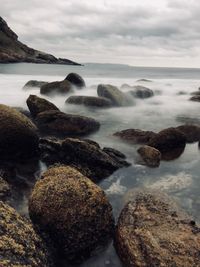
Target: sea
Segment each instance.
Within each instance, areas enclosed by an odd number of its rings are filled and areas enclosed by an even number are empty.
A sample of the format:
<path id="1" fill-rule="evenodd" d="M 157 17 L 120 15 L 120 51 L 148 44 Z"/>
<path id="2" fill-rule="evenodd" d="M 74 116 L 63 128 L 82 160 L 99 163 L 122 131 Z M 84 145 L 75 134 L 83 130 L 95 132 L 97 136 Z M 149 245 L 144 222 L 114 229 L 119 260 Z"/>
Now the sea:
<path id="1" fill-rule="evenodd" d="M 200 103 L 189 101 L 192 92 L 199 90 L 200 84 L 200 69 L 178 68 L 137 67 L 125 65 L 109 64 L 100 64 L 88 63 L 83 66 L 50 65 L 17 63 L 19 64 L 0 64 L 0 103 L 15 107 L 21 107 L 27 110 L 26 100 L 31 93 L 40 96 L 39 88 L 35 88 L 28 90 L 24 90 L 23 87 L 27 81 L 31 80 L 52 81 L 63 80 L 69 73 L 74 72 L 80 74 L 84 79 L 86 83 L 86 88 L 80 90 L 76 90 L 73 94 L 80 95 L 97 96 L 97 84 L 111 84 L 120 88 L 123 84 L 144 86 L 153 90 L 155 94 L 153 97 L 146 99 L 135 99 L 133 105 L 128 107 L 115 107 L 107 109 L 88 108 L 78 105 L 66 104 L 65 102 L 69 95 L 56 95 L 46 98 L 55 104 L 64 112 L 74 114 L 85 115 L 94 118 L 100 122 L 101 126 L 100 130 L 87 137 L 98 142 L 103 147 L 111 147 L 117 149 L 122 152 L 127 156 L 127 160 L 131 163 L 131 167 L 120 169 L 99 183 L 107 195 L 113 207 L 113 211 L 116 221 L 121 211 L 127 200 L 127 196 L 137 188 L 157 190 L 168 194 L 178 202 L 184 210 L 194 217 L 195 220 L 200 221 L 200 176 L 199 172 L 200 160 L 200 151 L 197 143 L 187 144 L 185 150 L 179 158 L 171 161 L 162 161 L 159 168 L 150 168 L 140 164 L 137 150 L 140 145 L 131 145 L 113 137 L 113 133 L 122 130 L 131 128 L 158 132 L 166 128 L 177 126 L 187 123 L 192 123 L 200 125 Z M 111 242 L 108 246 L 100 251 L 96 251 L 90 259 L 77 266 L 84 267 L 123 267 L 117 255 Z M 16 207 L 19 212 L 26 214 L 27 208 L 27 199 L 23 199 Z M 41 161 L 40 165 L 40 171 L 45 170 L 46 166 Z M 128 89 L 123 86 L 121 90 L 127 93 Z M 39 174 L 37 170 L 34 175 Z M 66 264 L 66 267 L 71 266 Z"/>

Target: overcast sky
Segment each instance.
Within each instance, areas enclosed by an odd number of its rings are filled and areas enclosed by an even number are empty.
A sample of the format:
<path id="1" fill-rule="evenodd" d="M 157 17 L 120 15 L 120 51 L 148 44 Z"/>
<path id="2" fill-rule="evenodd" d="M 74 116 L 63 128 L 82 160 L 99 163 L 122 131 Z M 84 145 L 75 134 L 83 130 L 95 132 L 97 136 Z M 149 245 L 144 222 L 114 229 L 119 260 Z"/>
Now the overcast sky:
<path id="1" fill-rule="evenodd" d="M 9 25 L 18 35 L 20 40 L 32 47 L 43 51 L 51 53 L 59 57 L 65 57 L 80 62 L 123 63 L 138 66 L 168 66 L 191 67 L 200 67 L 200 24 L 199 20 L 200 12 L 200 1 L 196 0 L 0 0 L 0 15 L 6 20 Z"/>

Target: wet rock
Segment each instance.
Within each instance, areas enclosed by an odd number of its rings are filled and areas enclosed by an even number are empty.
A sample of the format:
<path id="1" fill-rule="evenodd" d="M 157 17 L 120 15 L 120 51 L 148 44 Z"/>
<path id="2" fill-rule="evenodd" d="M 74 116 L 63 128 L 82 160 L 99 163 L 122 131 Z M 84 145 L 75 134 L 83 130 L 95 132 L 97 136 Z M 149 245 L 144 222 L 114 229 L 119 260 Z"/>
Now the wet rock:
<path id="1" fill-rule="evenodd" d="M 112 102 L 108 99 L 103 97 L 85 96 L 81 96 L 75 95 L 77 96 L 70 96 L 66 101 L 66 103 L 75 104 L 81 104 L 86 106 L 103 107 L 108 107 L 112 106 Z"/>
<path id="2" fill-rule="evenodd" d="M 76 73 L 70 73 L 65 79 L 66 81 L 67 79 L 70 83 L 79 88 L 85 87 L 86 85 L 84 80 L 81 76 Z"/>
<path id="3" fill-rule="evenodd" d="M 132 104 L 133 102 L 122 92 L 116 87 L 111 85 L 100 84 L 99 86 L 98 84 L 97 92 L 98 96 L 103 97 L 110 99 L 113 105 L 116 106 L 128 106 Z"/>
<path id="4" fill-rule="evenodd" d="M 127 129 L 119 132 L 114 133 L 114 136 L 116 136 L 120 138 L 125 141 L 138 144 L 147 144 L 150 140 L 152 138 L 157 134 L 151 131 L 145 131 L 137 129 Z"/>
<path id="5" fill-rule="evenodd" d="M 54 110 L 50 110 L 52 111 L 48 111 L 40 113 L 39 113 L 36 119 L 36 123 L 40 131 L 47 134 L 59 136 L 73 136 L 86 135 L 96 131 L 100 128 L 100 123 L 98 122 L 94 119 L 87 117 L 78 115 L 66 114 L 62 112 Z"/>
<path id="6" fill-rule="evenodd" d="M 75 169 L 68 166 L 52 167 L 44 173 L 41 180 L 37 182 L 33 190 L 29 203 L 29 210 L 31 219 L 35 224 L 39 226 L 41 230 L 47 233 L 57 248 L 59 256 L 70 260 L 81 260 L 89 256 L 96 247 L 105 244 L 109 240 L 112 235 L 114 224 L 111 205 L 110 205 L 103 190 L 88 179 Z"/>
<path id="7" fill-rule="evenodd" d="M 38 145 L 38 140 L 37 129 L 35 125 L 26 117 L 22 114 L 17 111 L 16 110 L 4 105 L 0 105 L 0 122 L 1 120 L 0 127 L 0 159 L 8 159 L 15 158 L 17 159 L 25 157 L 25 158 L 29 158 L 37 153 Z"/>
<path id="8" fill-rule="evenodd" d="M 30 95 L 27 100 L 26 102 L 28 107 L 30 111 L 32 116 L 35 117 L 40 113 L 45 111 L 54 110 L 59 110 L 54 104 L 47 100 L 39 97 L 35 95 Z"/>
<path id="9" fill-rule="evenodd" d="M 117 251 L 121 259 L 125 266 L 146 267 L 152 267 L 161 266 L 165 267 L 174 266 L 179 267 L 188 266 L 186 267 L 200 266 L 200 256 L 199 252 L 200 248 L 200 228 L 189 217 L 179 210 L 175 204 L 161 193 L 159 194 L 149 192 L 137 192 L 134 199 L 126 204 L 119 217 L 116 232 L 116 245 Z"/>
<path id="10" fill-rule="evenodd" d="M 99 145 L 95 142 L 90 140 L 84 140 L 72 138 L 67 138 L 62 141 L 55 139 L 51 139 L 40 139 L 41 160 L 45 162 L 48 166 L 57 163 L 69 165 L 74 167 L 86 176 L 96 182 L 111 175 L 112 173 L 120 168 L 129 166 L 130 164 L 125 161 L 124 157 L 120 152 L 113 150 L 111 154 L 111 148 L 108 153 L 108 147 L 106 150 L 102 150 Z"/>
<path id="11" fill-rule="evenodd" d="M 191 101 L 200 102 L 200 95 L 195 95 L 189 99 Z"/>
<path id="12" fill-rule="evenodd" d="M 175 128 L 171 127 L 172 128 L 168 128 L 161 131 L 153 137 L 151 139 L 148 145 L 153 147 L 157 149 L 161 152 L 162 155 L 162 159 L 169 160 L 170 160 L 170 154 L 172 154 L 171 160 L 172 159 L 174 159 L 176 154 L 176 157 L 180 156 L 180 152 L 181 154 L 184 150 L 186 143 L 186 138 L 184 134 L 180 131 Z M 173 157 L 173 153 L 175 153 L 174 155 Z"/>
<path id="13" fill-rule="evenodd" d="M 130 91 L 129 90 L 129 94 L 130 94 L 135 97 L 138 98 L 144 99 L 147 98 L 154 96 L 154 94 L 153 90 L 152 90 L 148 88 L 143 86 L 138 85 L 133 87 L 135 89 Z"/>
<path id="14" fill-rule="evenodd" d="M 12 267 L 16 266 L 31 267 L 51 267 L 51 258 L 43 241 L 34 230 L 33 227 L 28 220 L 20 216 L 14 209 L 0 201 L 0 267 Z"/>
<path id="15" fill-rule="evenodd" d="M 35 88 L 36 87 L 41 88 L 41 86 L 47 84 L 47 82 L 43 81 L 31 80 L 29 81 L 24 85 L 23 89 L 27 90 L 30 89 Z"/>
<path id="16" fill-rule="evenodd" d="M 198 96 L 200 95 L 200 91 L 195 91 L 191 93 L 191 95 Z"/>
<path id="17" fill-rule="evenodd" d="M 161 154 L 160 151 L 152 147 L 145 145 L 147 146 L 140 147 L 137 151 L 140 155 L 144 162 L 144 164 L 150 167 L 159 167 L 161 158 Z"/>
<path id="18" fill-rule="evenodd" d="M 63 81 L 58 81 L 47 83 L 41 86 L 40 91 L 40 93 L 45 95 L 58 94 L 66 94 L 72 91 L 72 85 L 69 81 L 65 80 Z"/>
<path id="19" fill-rule="evenodd" d="M 177 127 L 176 129 L 177 129 L 183 133 L 186 137 L 186 142 L 190 143 L 197 142 L 200 140 L 200 126 L 196 125 L 191 125 L 187 124 L 189 125 L 182 125 Z"/>
<path id="20" fill-rule="evenodd" d="M 4 201 L 8 199 L 11 195 L 11 189 L 8 183 L 1 177 L 0 178 L 0 201 Z"/>

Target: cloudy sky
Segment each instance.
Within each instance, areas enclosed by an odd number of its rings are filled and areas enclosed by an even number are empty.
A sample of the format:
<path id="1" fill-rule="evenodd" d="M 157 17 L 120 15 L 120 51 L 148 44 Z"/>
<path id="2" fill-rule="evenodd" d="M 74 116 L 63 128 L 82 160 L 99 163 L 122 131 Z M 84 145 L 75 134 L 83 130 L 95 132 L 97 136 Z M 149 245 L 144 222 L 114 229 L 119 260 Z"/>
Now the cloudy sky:
<path id="1" fill-rule="evenodd" d="M 40 50 L 51 53 L 59 57 L 65 57 L 80 62 L 120 63 L 138 66 L 167 66 L 190 67 L 200 67 L 200 25 L 199 21 L 200 7 L 200 1 L 196 0 L 0 0 L 0 15 L 7 21 L 9 25 L 18 35 L 20 40 L 33 47 Z"/>

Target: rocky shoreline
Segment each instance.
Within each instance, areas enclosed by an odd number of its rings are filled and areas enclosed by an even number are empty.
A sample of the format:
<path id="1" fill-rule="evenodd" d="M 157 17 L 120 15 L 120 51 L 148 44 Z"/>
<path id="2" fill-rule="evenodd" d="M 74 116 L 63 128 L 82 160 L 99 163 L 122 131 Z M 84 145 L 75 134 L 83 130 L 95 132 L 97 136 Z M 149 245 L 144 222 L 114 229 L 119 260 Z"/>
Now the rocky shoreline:
<path id="1" fill-rule="evenodd" d="M 161 192 L 135 190 L 129 193 L 118 220 L 114 220 L 113 209 L 108 197 L 99 185 L 100 180 L 107 178 L 116 171 L 123 168 L 128 168 L 131 164 L 126 160 L 126 155 L 111 147 L 102 147 L 88 136 L 100 129 L 101 125 L 98 119 L 79 115 L 62 112 L 54 103 L 47 100 L 45 96 L 51 96 L 52 102 L 55 95 L 62 95 L 64 105 L 81 105 L 95 109 L 121 108 L 125 106 L 133 106 L 136 98 L 143 99 L 153 97 L 156 92 L 146 87 L 130 87 L 128 93 L 112 85 L 98 84 L 96 96 L 86 96 L 78 95 L 86 86 L 84 79 L 76 73 L 71 73 L 63 80 L 49 83 L 44 81 L 29 81 L 22 90 L 30 90 L 37 87 L 42 96 L 30 95 L 27 100 L 27 106 L 29 110 L 0 105 L 0 255 L 0 266 L 4 267 L 25 266 L 38 267 L 42 266 L 49 267 L 63 266 L 61 262 L 76 264 L 83 262 L 112 241 L 122 262 L 126 266 L 149 267 L 164 266 L 189 267 L 200 266 L 199 250 L 200 246 L 200 229 L 197 223 L 180 209 L 173 200 Z M 113 133 L 113 139 L 122 140 L 132 148 L 132 144 L 138 144 L 138 164 L 145 165 L 152 168 L 159 168 L 160 162 L 173 160 L 180 157 L 188 143 L 197 143 L 197 148 L 200 141 L 200 126 L 193 124 L 186 124 L 176 127 L 170 127 L 159 132 L 147 131 L 131 128 Z M 26 217 L 20 214 L 14 209 L 16 200 L 25 195 L 28 199 Z M 47 171 L 38 173 L 38 166 L 41 162 L 46 165 Z M 75 99 L 71 100 L 73 96 L 67 96 L 76 92 Z M 37 173 L 34 177 L 30 174 Z"/>

